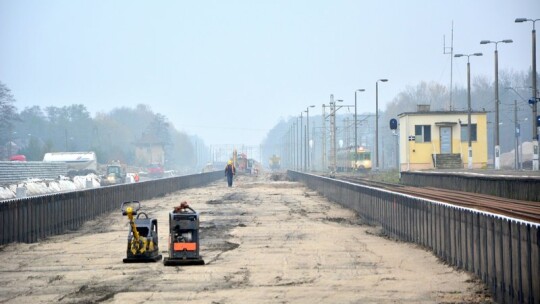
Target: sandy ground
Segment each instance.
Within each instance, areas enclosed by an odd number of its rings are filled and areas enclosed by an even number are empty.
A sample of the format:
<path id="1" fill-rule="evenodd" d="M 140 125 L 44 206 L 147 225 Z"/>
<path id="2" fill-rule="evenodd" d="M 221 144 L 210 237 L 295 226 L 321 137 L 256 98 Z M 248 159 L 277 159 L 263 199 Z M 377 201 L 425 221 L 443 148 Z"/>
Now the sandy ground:
<path id="1" fill-rule="evenodd" d="M 185 200 L 201 214 L 201 254 L 206 262 L 205 266 L 165 267 L 162 262 L 146 264 L 123 264 L 128 226 L 127 218 L 117 211 L 85 224 L 81 229 L 34 244 L 13 244 L 0 247 L 0 303 L 167 303 L 359 303 L 491 303 L 491 298 L 485 293 L 484 286 L 467 273 L 453 269 L 442 263 L 429 252 L 415 245 L 394 241 L 381 237 L 378 227 L 365 226 L 355 213 L 329 201 L 299 184 L 286 181 L 275 181 L 269 174 L 257 177 L 241 176 L 237 178 L 233 187 L 228 189 L 224 180 L 203 188 L 188 189 L 164 197 L 142 202 L 143 211 L 159 220 L 160 251 L 167 257 L 168 212 Z"/>

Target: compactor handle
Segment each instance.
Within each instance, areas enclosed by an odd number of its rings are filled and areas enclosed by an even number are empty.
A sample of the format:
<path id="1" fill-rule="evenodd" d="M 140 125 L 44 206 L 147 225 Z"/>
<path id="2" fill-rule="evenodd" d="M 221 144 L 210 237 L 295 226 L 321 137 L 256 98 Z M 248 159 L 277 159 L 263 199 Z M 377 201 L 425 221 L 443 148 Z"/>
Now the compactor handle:
<path id="1" fill-rule="evenodd" d="M 136 212 L 140 210 L 140 202 L 138 201 L 130 201 L 126 202 L 121 203 L 121 207 L 122 215 L 126 216 L 127 214 L 127 209 L 128 207 L 132 207 L 133 211 L 132 212 L 133 215 L 135 215 L 138 213 Z"/>
<path id="2" fill-rule="evenodd" d="M 193 213 L 196 213 L 196 211 L 190 207 L 186 201 L 182 202 L 181 202 L 180 206 L 174 207 L 174 208 L 173 212 L 176 213 L 186 212 L 187 208 L 188 209 Z"/>
<path id="3" fill-rule="evenodd" d="M 138 213 L 136 218 L 139 219 L 141 215 L 144 215 L 147 220 L 149 218 L 147 214 L 145 212 L 141 212 L 139 213 Z"/>

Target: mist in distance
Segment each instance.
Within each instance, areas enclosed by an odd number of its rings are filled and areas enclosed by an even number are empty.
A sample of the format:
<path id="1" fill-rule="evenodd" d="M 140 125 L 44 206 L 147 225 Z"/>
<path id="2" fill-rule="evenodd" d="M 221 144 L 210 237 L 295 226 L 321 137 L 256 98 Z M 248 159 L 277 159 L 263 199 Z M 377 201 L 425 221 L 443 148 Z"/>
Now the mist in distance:
<path id="1" fill-rule="evenodd" d="M 320 116 L 322 103 L 328 104 L 330 93 L 349 104 L 354 101 L 354 90 L 362 88 L 367 90 L 358 96 L 359 112 L 375 112 L 375 82 L 382 77 L 390 80 L 379 87 L 379 104 L 382 111 L 403 93 L 423 82 L 450 86 L 450 56 L 443 54 L 443 35 L 449 47 L 452 22 L 454 26 L 454 53 L 483 52 L 484 56 L 471 60 L 473 83 L 480 76 L 488 83 L 493 82 L 493 45 L 480 45 L 481 40 L 513 39 L 513 44 L 499 45 L 499 70 L 527 74 L 531 66 L 531 25 L 513 23 L 517 17 L 539 18 L 531 14 L 540 11 L 540 2 L 531 0 L 514 2 L 502 1 L 379 1 L 375 3 L 356 1 L 313 2 L 309 1 L 234 2 L 226 3 L 217 1 L 192 3 L 171 1 L 152 3 L 141 1 L 96 2 L 92 1 L 1 1 L 0 5 L 0 38 L 2 42 L 0 53 L 0 81 L 10 88 L 19 111 L 32 106 L 60 108 L 84 103 L 92 117 L 124 107 L 134 109 L 141 104 L 162 115 L 179 131 L 200 138 L 205 145 L 236 144 L 259 145 L 282 119 L 299 116 L 308 105 L 316 105 L 311 114 Z M 454 59 L 453 74 L 454 86 L 463 89 L 466 79 L 466 60 Z"/>

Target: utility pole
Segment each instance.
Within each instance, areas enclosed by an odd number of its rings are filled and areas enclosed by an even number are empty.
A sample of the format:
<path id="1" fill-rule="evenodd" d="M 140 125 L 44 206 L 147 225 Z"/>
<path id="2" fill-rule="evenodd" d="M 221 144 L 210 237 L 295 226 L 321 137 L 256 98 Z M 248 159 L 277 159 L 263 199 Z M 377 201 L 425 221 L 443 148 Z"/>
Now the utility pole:
<path id="1" fill-rule="evenodd" d="M 299 146 L 298 148 L 299 142 L 299 120 L 297 117 L 296 122 L 296 126 L 295 124 L 296 132 L 296 142 L 295 147 L 296 151 L 295 164 L 295 170 L 299 170 L 299 165 L 298 167 L 299 161 Z"/>
<path id="2" fill-rule="evenodd" d="M 326 118 L 325 107 L 326 107 L 323 103 L 322 106 L 322 142 L 321 140 L 322 146 L 321 144 L 322 149 L 321 153 L 322 157 L 321 161 L 322 167 L 322 171 L 325 172 L 327 167 L 326 166 Z"/>
<path id="3" fill-rule="evenodd" d="M 349 117 L 345 117 L 344 128 L 344 132 L 345 132 L 344 136 L 345 146 L 347 149 L 350 147 L 350 132 Z"/>
<path id="4" fill-rule="evenodd" d="M 467 98 L 468 104 L 467 102 L 468 111 L 467 120 L 468 142 L 468 169 L 473 169 L 473 158 L 472 141 L 471 136 L 472 138 L 471 112 L 472 111 L 471 106 L 471 96 L 470 73 L 470 56 L 482 56 L 482 53 L 475 53 L 471 54 L 457 54 L 453 57 L 467 57 Z"/>
<path id="5" fill-rule="evenodd" d="M 533 151 L 532 170 L 537 172 L 540 168 L 539 159 L 539 145 L 538 134 L 540 127 L 540 125 L 537 125 L 538 104 L 537 93 L 538 95 L 537 84 L 536 57 L 536 37 L 535 22 L 540 20 L 540 19 L 516 18 L 515 21 L 517 23 L 528 22 L 532 22 L 533 26 L 532 33 L 532 82 L 532 98 L 529 102 L 532 106 L 532 130 L 533 136 L 532 140 L 533 146 Z"/>
<path id="6" fill-rule="evenodd" d="M 311 105 L 306 108 L 306 119 L 305 138 L 305 165 L 306 171 L 309 171 L 310 163 L 310 156 L 309 137 L 309 108 L 315 107 L 315 105 Z"/>
<path id="7" fill-rule="evenodd" d="M 443 35 L 443 41 L 444 39 L 443 46 L 443 54 L 450 54 L 451 61 L 450 74 L 450 81 L 449 100 L 449 108 L 448 106 L 449 111 L 452 111 L 452 102 L 453 94 L 452 96 L 453 88 L 453 57 L 454 59 L 453 52 L 453 22 L 452 20 L 451 38 L 450 47 L 446 47 L 445 42 L 445 38 Z"/>
<path id="8" fill-rule="evenodd" d="M 514 100 L 514 113 L 515 133 L 515 159 L 514 166 L 515 170 L 518 170 L 519 164 L 518 158 L 519 136 L 519 128 L 517 112 L 517 100 Z"/>
<path id="9" fill-rule="evenodd" d="M 308 167 L 308 149 L 309 147 L 307 142 L 308 140 L 307 131 L 308 133 L 307 123 L 306 121 L 306 126 L 304 126 L 305 132 L 304 131 L 305 138 L 304 142 L 305 146 L 304 151 L 304 169 L 307 173 Z M 306 118 L 308 122 L 308 118 L 306 116 Z"/>
<path id="10" fill-rule="evenodd" d="M 357 89 L 355 92 L 354 117 L 354 143 L 355 149 L 354 166 L 354 170 L 358 170 L 358 144 L 357 131 L 358 127 L 357 114 L 357 92 L 363 92 L 366 90 L 364 89 Z"/>
<path id="11" fill-rule="evenodd" d="M 385 167 L 384 154 L 385 156 L 384 142 L 384 138 L 386 137 L 382 136 L 381 137 L 381 145 L 382 149 L 380 150 L 382 150 L 381 155 L 381 168 L 384 169 Z"/>
<path id="12" fill-rule="evenodd" d="M 300 140 L 299 144 L 300 148 L 300 171 L 304 171 L 305 169 L 303 163 L 303 135 L 304 137 L 303 130 L 304 126 L 303 125 L 303 112 L 301 112 L 300 119 Z"/>
<path id="13" fill-rule="evenodd" d="M 335 109 L 335 102 L 332 94 L 330 97 L 330 112 L 331 110 L 330 117 L 331 147 L 331 152 L 330 150 L 331 155 L 332 165 L 332 172 L 335 173 L 336 171 L 336 134 Z"/>
<path id="14" fill-rule="evenodd" d="M 479 44 L 495 44 L 494 58 L 495 66 L 495 80 L 494 84 L 495 92 L 495 118 L 494 147 L 494 168 L 498 170 L 500 167 L 500 152 L 499 129 L 499 102 L 500 104 L 499 95 L 498 67 L 498 43 L 513 43 L 512 39 L 507 39 L 498 41 L 482 40 Z"/>

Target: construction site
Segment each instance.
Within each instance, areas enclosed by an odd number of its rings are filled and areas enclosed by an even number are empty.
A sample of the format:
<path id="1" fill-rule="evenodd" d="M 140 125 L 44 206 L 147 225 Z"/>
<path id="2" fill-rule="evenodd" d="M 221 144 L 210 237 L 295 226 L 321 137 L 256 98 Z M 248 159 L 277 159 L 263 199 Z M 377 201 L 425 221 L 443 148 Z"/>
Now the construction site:
<path id="1" fill-rule="evenodd" d="M 288 180 L 285 174 L 240 175 L 236 177 L 232 188 L 228 188 L 223 178 L 204 186 L 184 189 L 155 198 L 140 201 L 141 209 L 150 217 L 157 219 L 159 254 L 168 257 L 168 214 L 184 201 L 200 215 L 199 223 L 200 253 L 205 265 L 179 266 L 165 266 L 162 260 L 148 263 L 123 263 L 126 253 L 126 241 L 130 223 L 120 208 L 103 214 L 77 228 L 30 243 L 11 243 L 0 247 L 0 303 L 166 303 L 348 303 L 491 303 L 492 299 L 484 284 L 473 274 L 448 265 L 422 246 L 397 240 L 385 234 L 379 226 L 368 224 L 355 212 L 331 201 L 300 183 Z"/>

